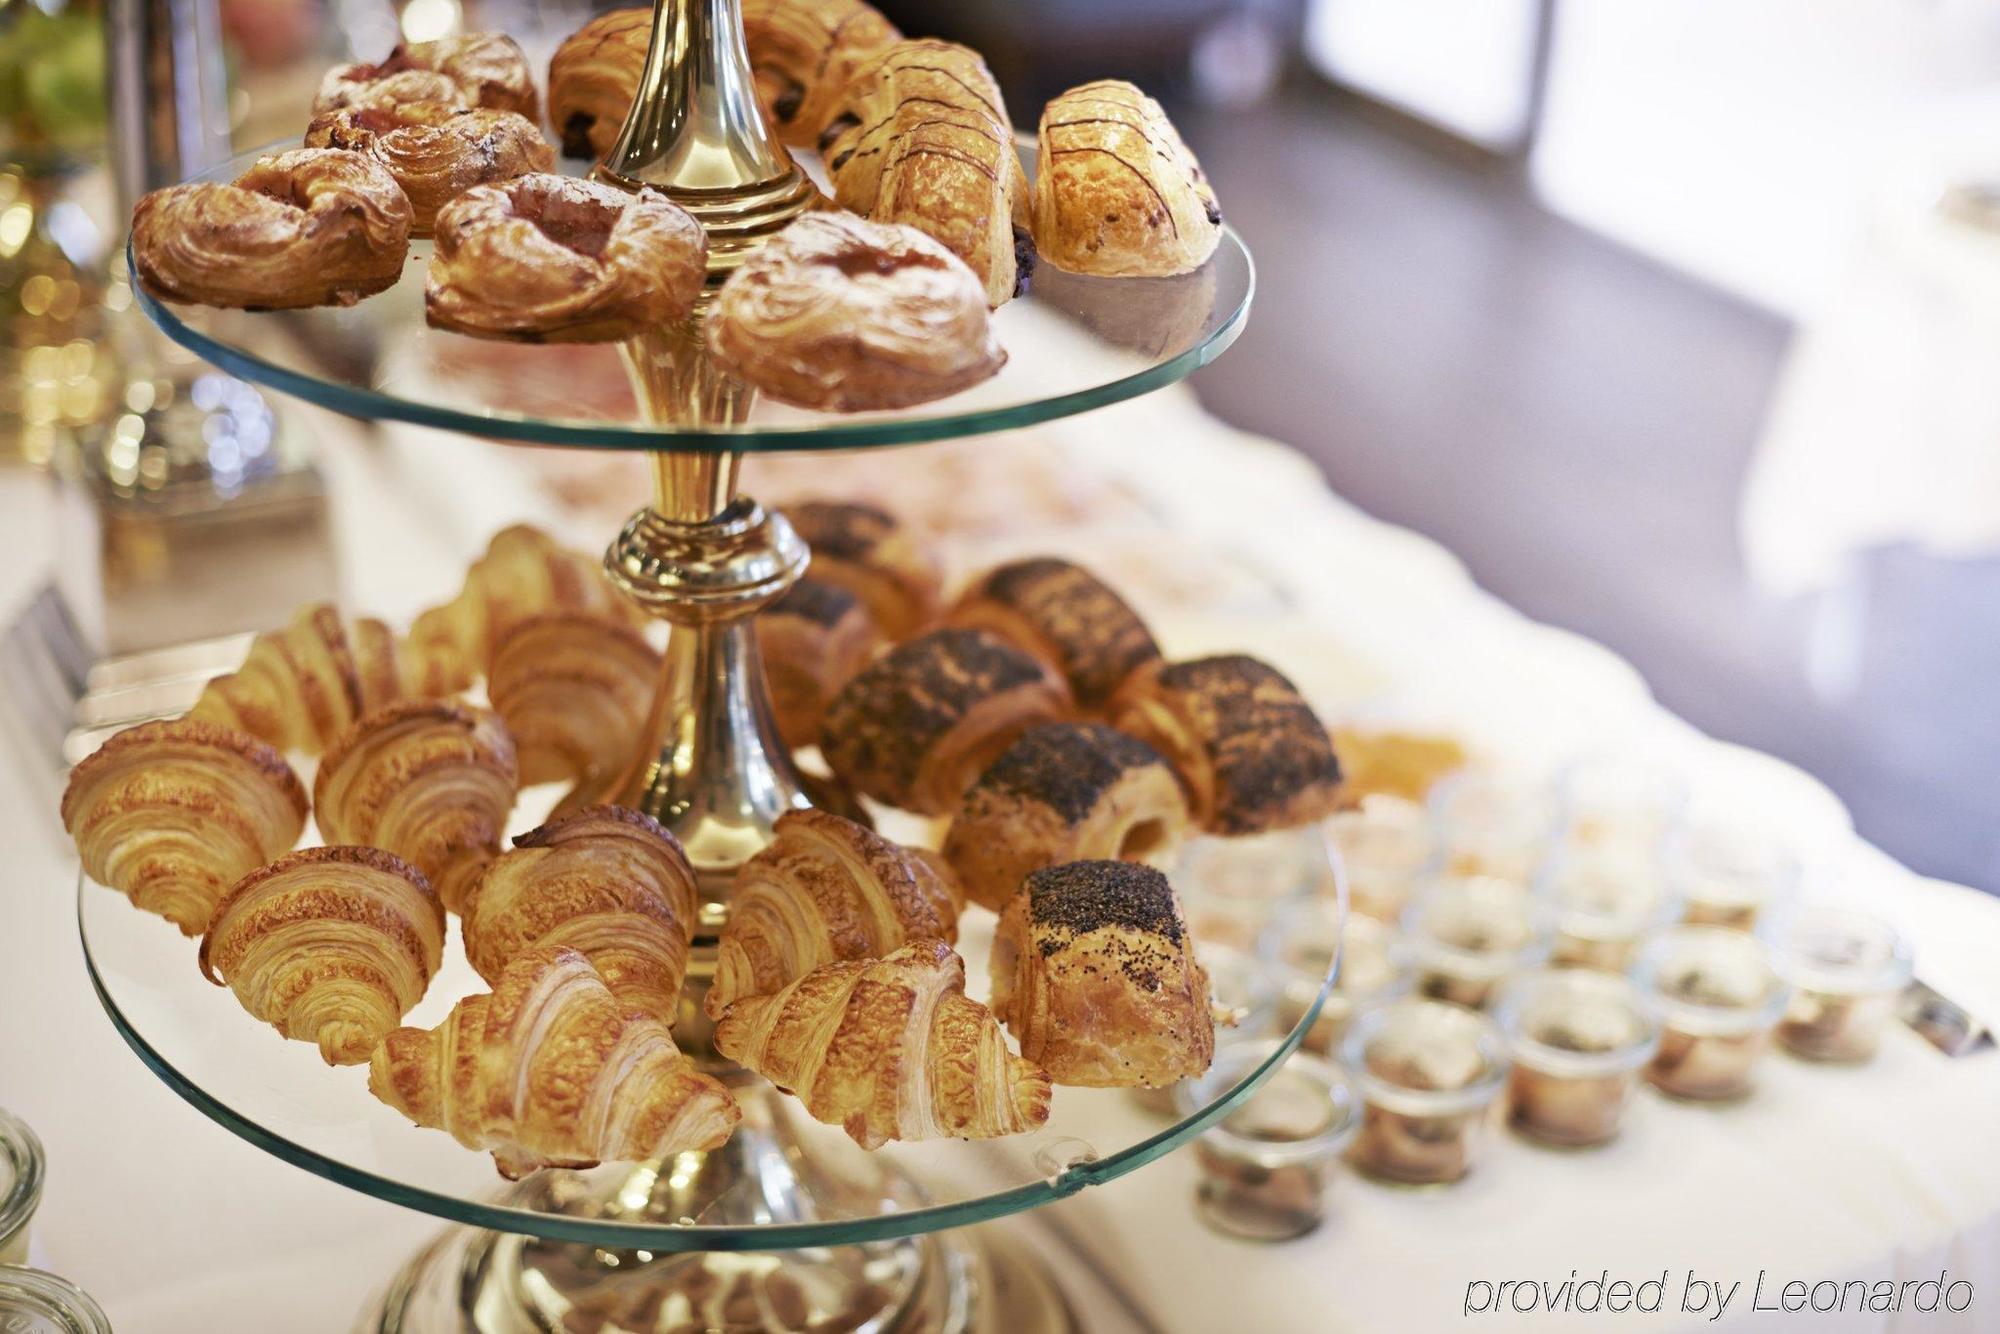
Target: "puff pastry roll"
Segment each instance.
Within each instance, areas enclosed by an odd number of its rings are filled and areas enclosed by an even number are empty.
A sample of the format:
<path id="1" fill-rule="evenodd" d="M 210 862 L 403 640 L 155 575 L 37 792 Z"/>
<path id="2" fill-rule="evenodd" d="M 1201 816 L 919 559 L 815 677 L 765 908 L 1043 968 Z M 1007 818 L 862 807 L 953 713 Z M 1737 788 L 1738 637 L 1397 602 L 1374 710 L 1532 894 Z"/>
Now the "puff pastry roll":
<path id="1" fill-rule="evenodd" d="M 798 749 L 816 744 L 827 705 L 845 684 L 865 666 L 882 644 L 881 633 L 867 607 L 848 588 L 806 577 L 757 615 L 758 642 L 780 736 L 789 748 Z"/>
<path id="2" fill-rule="evenodd" d="M 700 1071 L 676 1048 L 666 1025 L 621 1003 L 579 951 L 555 947 L 530 949 L 511 962 L 490 994 L 467 997 L 436 1030 L 397 1029 L 375 1049 L 368 1081 L 371 1093 L 421 1126 L 444 1130 L 465 1147 L 491 1152 L 502 1175 L 516 1180 L 544 1166 L 587 1167 L 605 1161 L 651 1161 L 682 1152 L 719 1148 L 741 1120 L 741 1110 L 723 1084 Z"/>
<path id="3" fill-rule="evenodd" d="M 1287 678 L 1266 664 L 1247 655 L 1227 655 L 1173 664 L 1153 664 L 1132 675 L 1114 698 L 1110 712 L 1112 726 L 1148 741 L 1172 762 L 1184 785 L 1196 823 L 1209 832 L 1224 834 L 1260 833 L 1312 823 L 1331 814 L 1341 802 L 1341 772 L 1326 728 Z"/>
<path id="4" fill-rule="evenodd" d="M 1212 188 L 1159 104 L 1128 82 L 1106 79 L 1071 89 L 1047 104 L 1038 129 L 1038 170 L 1033 189 L 1033 235 L 1039 254 L 1059 268 L 1080 273 L 1113 276 L 1165 276 L 1193 271 L 1207 261 L 1220 241 L 1222 216 Z"/>
<path id="5" fill-rule="evenodd" d="M 323 79 L 313 107 L 314 114 L 366 103 L 449 100 L 453 93 L 467 105 L 517 113 L 534 123 L 540 122 L 540 105 L 529 63 L 515 40 L 501 33 L 472 32 L 426 41 L 399 44 L 383 62 L 349 64 L 333 68 Z"/>
<path id="6" fill-rule="evenodd" d="M 624 125 L 643 72 L 651 35 L 652 10 L 646 7 L 618 8 L 597 16 L 561 43 L 550 62 L 548 86 L 549 120 L 559 136 L 565 157 L 599 158 L 612 147 Z"/>
<path id="7" fill-rule="evenodd" d="M 208 682 L 188 716 L 248 732 L 284 750 L 318 754 L 364 713 L 403 697 L 417 681 L 406 681 L 404 661 L 394 638 L 378 620 L 345 621 L 331 604 L 319 603 L 303 607 L 283 630 L 256 635 L 241 667 Z"/>
<path id="8" fill-rule="evenodd" d="M 1187 806 L 1174 770 L 1151 745 L 1102 725 L 1060 723 L 1030 728 L 987 769 L 960 803 L 942 847 L 969 899 L 998 912 L 1014 899 L 1027 875 L 1045 867 L 1083 860 L 1132 860 L 1163 868 L 1171 865 L 1189 823 Z"/>
<path id="9" fill-rule="evenodd" d="M 1024 1056 L 1043 1065 L 1055 1083 L 1099 1087 L 1157 1087 L 1206 1071 L 1214 1054 L 1214 1032 L 1209 981 L 1195 957 L 1179 904 L 1165 876 L 1154 868 L 1121 861 L 1086 861 L 1035 871 L 1002 914 L 990 957 L 994 1009 L 1018 1040 Z"/>
<path id="10" fill-rule="evenodd" d="M 524 619 L 499 637 L 488 672 L 487 694 L 515 740 L 521 785 L 559 781 L 587 782 L 617 772 L 630 758 L 650 710 L 661 669 L 661 656 L 636 629 L 587 612 L 552 612 Z"/>
<path id="11" fill-rule="evenodd" d="M 760 101 L 781 141 L 795 147 L 814 147 L 836 112 L 842 95 L 862 65 L 900 39 L 901 33 L 880 13 L 862 0 L 743 0 L 742 13 L 748 53 Z"/>
<path id="12" fill-rule="evenodd" d="M 244 732 L 208 722 L 184 719 L 141 724 L 117 733 L 72 769 L 61 803 L 61 817 L 90 878 L 125 894 L 140 908 L 167 918 L 192 937 L 207 929 L 215 905 L 238 879 L 294 846 L 307 816 L 306 794 L 298 778 L 273 747 Z"/>
<path id="13" fill-rule="evenodd" d="M 1051 1092 L 1049 1077 L 1031 1062 L 1009 1052 L 1001 1027 L 989 1010 L 964 994 L 964 961 L 941 941 L 923 939 L 876 960 L 833 963 L 814 971 L 771 996 L 742 1000 L 720 1019 L 714 1036 L 718 1051 L 798 1096 L 813 1118 L 842 1128 L 862 1147 L 873 1150 L 890 1141 L 948 1137 L 989 1138 L 1029 1131 L 1047 1121 Z"/>
<path id="14" fill-rule="evenodd" d="M 517 837 L 514 848 L 488 864 L 468 899 L 462 924 L 468 960 L 481 977 L 497 985 L 507 965 L 531 948 L 564 946 L 586 955 L 618 1000 L 671 1026 L 675 1020 L 697 912 L 695 876 L 676 838 L 651 818 L 623 807 L 590 808 Z"/>
<path id="15" fill-rule="evenodd" d="M 783 514 L 811 550 L 810 579 L 849 590 L 863 602 L 887 639 L 899 642 L 928 627 L 938 614 L 943 580 L 942 563 L 935 549 L 889 512 L 861 502 L 810 500 L 784 506 Z"/>
<path id="16" fill-rule="evenodd" d="M 1013 130 L 997 83 L 976 51 L 950 42 L 926 39 L 899 41 L 862 65 L 846 88 L 819 143 L 841 207 L 875 221 L 907 224 L 927 233 L 965 261 L 984 288 L 989 306 L 997 307 L 1024 290 L 1033 262 L 1027 182 L 1013 143 Z"/>
<path id="17" fill-rule="evenodd" d="M 1137 668 L 1160 658 L 1160 651 L 1145 623 L 1116 592 L 1084 569 L 1065 560 L 1044 557 L 1008 563 L 988 572 L 965 591 L 947 616 L 948 623 L 990 629 L 1063 674 L 1081 709 L 1100 711 L 1118 686 Z"/>
<path id="18" fill-rule="evenodd" d="M 401 187 L 412 208 L 411 236 L 429 237 L 438 210 L 449 200 L 472 186 L 508 180 L 528 173 L 546 171 L 554 164 L 554 152 L 534 124 L 518 113 L 464 108 L 447 102 L 418 102 L 341 108 L 315 117 L 305 135 L 306 146 L 342 149 L 362 154 L 381 164 Z"/>
<path id="19" fill-rule="evenodd" d="M 331 842 L 383 848 L 411 862 L 425 875 L 448 910 L 461 913 L 467 892 L 487 863 L 496 857 L 518 786 L 513 742 L 497 715 L 454 702 L 416 700 L 398 702 L 363 717 L 328 749 L 314 783 L 314 805 L 321 834 Z"/>
<path id="20" fill-rule="evenodd" d="M 987 631 L 954 627 L 936 630 L 896 647 L 849 682 L 828 709 L 820 749 L 836 775 L 863 795 L 923 815 L 947 815 L 990 763 L 1032 725 L 1064 720 L 1071 712 L 1069 693 L 1061 678 L 1023 652 Z"/>
<path id="21" fill-rule="evenodd" d="M 743 997 L 770 994 L 825 963 L 881 956 L 916 938 L 956 939 L 956 914 L 951 889 L 934 865 L 867 829 L 830 812 L 804 809 L 779 817 L 774 842 L 737 869 L 727 923 L 719 940 L 715 976 L 705 1005 L 713 1017 Z"/>
<path id="22" fill-rule="evenodd" d="M 212 983 L 227 985 L 250 1015 L 269 1023 L 285 1038 L 316 1043 L 328 1065 L 365 1063 L 374 1048 L 422 998 L 440 963 L 445 929 L 444 912 L 422 873 L 393 855 L 375 848 L 334 846 L 300 850 L 250 873 L 235 885 L 217 907 L 200 949 L 200 968 Z"/>

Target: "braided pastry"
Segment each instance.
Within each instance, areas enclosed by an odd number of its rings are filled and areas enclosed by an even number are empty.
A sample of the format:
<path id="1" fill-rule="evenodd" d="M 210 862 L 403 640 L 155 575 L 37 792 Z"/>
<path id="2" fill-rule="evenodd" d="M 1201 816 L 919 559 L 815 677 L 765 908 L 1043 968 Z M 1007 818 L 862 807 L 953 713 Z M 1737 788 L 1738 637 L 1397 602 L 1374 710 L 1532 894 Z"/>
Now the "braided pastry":
<path id="1" fill-rule="evenodd" d="M 373 1095 L 422 1126 L 444 1130 L 468 1148 L 491 1151 L 502 1175 L 515 1180 L 543 1166 L 588 1167 L 603 1161 L 651 1161 L 682 1152 L 716 1149 L 727 1141 L 742 1113 L 724 1085 L 698 1070 L 676 1047 L 666 1026 L 621 1004 L 578 950 L 550 947 L 529 949 L 510 963 L 491 993 L 462 999 L 436 1030 L 397 1029 L 374 1050 L 368 1084 Z"/>
<path id="2" fill-rule="evenodd" d="M 942 563 L 936 551 L 887 511 L 865 503 L 828 500 L 810 500 L 784 506 L 783 514 L 811 550 L 810 579 L 846 589 L 860 599 L 890 642 L 901 642 L 928 627 L 938 614 L 943 580 Z"/>
<path id="3" fill-rule="evenodd" d="M 416 869 L 386 851 L 362 847 L 320 847 L 292 853 L 243 877 L 218 905 L 200 949 L 200 966 L 211 982 L 229 987 L 249 1014 L 272 1024 L 283 1037 L 317 1043 L 327 1064 L 358 1064 L 418 1004 L 439 966 L 445 930 L 445 916 L 430 885 Z"/>
<path id="4" fill-rule="evenodd" d="M 1017 561 L 989 571 L 964 592 L 947 617 L 948 623 L 990 629 L 1063 674 L 1081 709 L 1100 711 L 1118 686 L 1138 667 L 1160 659 L 1160 651 L 1146 625 L 1116 592 L 1081 567 L 1055 557 Z"/>
<path id="5" fill-rule="evenodd" d="M 293 847 L 303 829 L 308 805 L 301 783 L 277 750 L 246 733 L 209 722 L 186 719 L 142 724 L 117 733 L 72 769 L 61 803 L 61 819 L 74 841 L 88 876 L 127 895 L 139 908 L 164 916 L 191 937 L 207 929 L 215 905 L 238 879 Z"/>
<path id="6" fill-rule="evenodd" d="M 379 64 L 356 63 L 335 67 L 323 79 L 313 107 L 314 115 L 367 102 L 379 105 L 402 101 L 461 100 L 465 105 L 518 113 L 532 123 L 540 121 L 540 105 L 527 59 L 514 39 L 499 33 L 472 32 L 426 41 L 400 44 Z"/>
<path id="7" fill-rule="evenodd" d="M 583 952 L 618 1000 L 671 1026 L 676 1016 L 698 906 L 694 874 L 677 840 L 654 820 L 635 811 L 610 806 L 591 808 L 515 838 L 516 847 L 487 866 L 468 899 L 462 925 L 468 961 L 487 982 L 497 984 L 508 964 L 531 948 L 562 946 Z"/>
<path id="8" fill-rule="evenodd" d="M 637 630 L 586 612 L 552 612 L 522 620 L 498 638 L 488 674 L 487 694 L 515 740 L 522 786 L 558 781 L 586 782 L 614 773 L 629 759 L 649 713 L 660 672 L 660 656 Z"/>
<path id="9" fill-rule="evenodd" d="M 759 98 L 783 143 L 796 147 L 814 147 L 838 108 L 839 99 L 861 65 L 901 38 L 899 31 L 875 9 L 861 0 L 744 0 L 742 11 L 747 48 Z"/>
<path id="10" fill-rule="evenodd" d="M 780 736 L 789 748 L 798 749 L 816 744 L 827 705 L 840 689 L 865 666 L 882 642 L 880 632 L 866 606 L 849 590 L 808 576 L 758 614 L 756 624 L 759 647 Z"/>
<path id="11" fill-rule="evenodd" d="M 719 940 L 715 976 L 705 1005 L 712 1017 L 746 996 L 767 995 L 826 963 L 882 956 L 907 941 L 926 937 L 949 941 L 956 938 L 956 910 L 950 890 L 933 865 L 861 826 L 823 810 L 789 812 L 776 821 L 774 842 L 737 869 L 728 922 Z"/>
<path id="12" fill-rule="evenodd" d="M 285 750 L 316 755 L 363 714 L 408 694 L 403 657 L 394 637 L 380 621 L 364 619 L 349 624 L 330 604 L 320 603 L 302 607 L 284 629 L 255 636 L 243 664 L 234 672 L 210 680 L 188 716 L 245 731 Z"/>
<path id="13" fill-rule="evenodd" d="M 462 913 L 465 896 L 485 865 L 496 856 L 518 786 L 513 741 L 496 715 L 452 701 L 402 701 L 364 716 L 328 749 L 315 781 L 314 804 L 321 835 L 333 843 L 380 847 L 409 861 L 430 881 L 447 909 Z"/>
<path id="14" fill-rule="evenodd" d="M 717 1023 L 714 1042 L 721 1053 L 797 1095 L 814 1118 L 841 1127 L 863 1148 L 874 1149 L 891 1140 L 997 1137 L 1032 1130 L 1047 1120 L 1051 1093 L 1049 1076 L 1031 1062 L 1011 1053 L 994 1014 L 964 994 L 964 961 L 941 941 L 920 939 L 880 959 L 829 963 L 770 996 L 740 1000 Z"/>
<path id="15" fill-rule="evenodd" d="M 560 44 L 550 63 L 548 83 L 549 118 L 560 139 L 565 157 L 599 158 L 610 149 L 622 129 L 644 69 L 651 33 L 652 9 L 645 7 L 615 9 L 597 16 Z"/>
<path id="16" fill-rule="evenodd" d="M 412 208 L 411 236 L 429 237 L 438 210 L 448 201 L 473 185 L 488 184 L 551 169 L 555 153 L 532 123 L 515 112 L 463 108 L 448 102 L 416 102 L 343 108 L 321 114 L 310 123 L 305 138 L 306 146 L 336 148 L 360 153 L 381 164 L 401 187 Z"/>

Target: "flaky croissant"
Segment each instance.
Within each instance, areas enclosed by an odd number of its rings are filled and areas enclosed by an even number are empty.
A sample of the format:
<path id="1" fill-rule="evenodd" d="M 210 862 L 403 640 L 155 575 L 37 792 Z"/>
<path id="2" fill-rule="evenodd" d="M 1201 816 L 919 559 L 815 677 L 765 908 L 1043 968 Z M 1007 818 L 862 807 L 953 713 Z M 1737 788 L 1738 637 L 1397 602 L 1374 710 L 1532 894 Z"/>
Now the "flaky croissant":
<path id="1" fill-rule="evenodd" d="M 769 994 L 827 962 L 879 957 L 910 940 L 925 937 L 950 941 L 956 938 L 956 906 L 936 866 L 859 825 L 823 810 L 790 811 L 776 821 L 774 842 L 737 869 L 728 921 L 719 940 L 715 977 L 705 1005 L 712 1017 L 743 997 Z"/>
<path id="2" fill-rule="evenodd" d="M 315 1042 L 329 1065 L 367 1062 L 372 1050 L 421 999 L 440 963 L 446 920 L 436 895 L 419 871 L 393 855 L 370 847 L 309 848 L 286 856 L 243 877 L 218 905 L 200 950 L 200 966 L 211 982 L 228 986 L 251 1015 L 272 1024 L 283 1037 Z"/>
<path id="3" fill-rule="evenodd" d="M 277 751 L 251 735 L 210 722 L 186 719 L 142 724 L 117 733 L 72 770 L 61 804 L 61 815 L 90 878 L 126 894 L 139 908 L 165 916 L 191 937 L 207 929 L 215 905 L 239 878 L 293 847 L 303 827 L 308 807 L 302 784 Z"/>
<path id="4" fill-rule="evenodd" d="M 815 1119 L 842 1127 L 863 1148 L 874 1149 L 889 1141 L 945 1137 L 988 1138 L 1029 1131 L 1047 1120 L 1051 1093 L 1050 1079 L 1038 1066 L 1009 1052 L 1001 1026 L 990 1011 L 964 994 L 964 961 L 941 941 L 921 939 L 878 960 L 829 963 L 770 996 L 741 1000 L 722 1017 L 714 1033 L 718 1051 L 798 1096 Z"/>
<path id="5" fill-rule="evenodd" d="M 378 620 L 345 621 L 330 604 L 304 606 L 284 629 L 257 635 L 241 667 L 208 683 L 188 716 L 240 729 L 285 750 L 317 754 L 363 714 L 416 691 L 412 687 L 427 684 L 419 678 L 405 680 L 405 664 L 394 636 Z"/>
<path id="6" fill-rule="evenodd" d="M 364 716 L 329 748 L 315 781 L 314 805 L 321 834 L 331 842 L 384 848 L 411 862 L 432 884 L 448 910 L 462 912 L 465 895 L 486 864 L 497 854 L 518 786 L 513 742 L 497 715 L 452 701 L 403 701 Z"/>
<path id="7" fill-rule="evenodd" d="M 496 984 L 511 961 L 531 948 L 565 946 L 584 953 L 617 998 L 671 1026 L 676 1017 L 697 911 L 695 876 L 677 840 L 649 816 L 619 807 L 596 807 L 550 823 L 515 839 L 516 847 L 486 866 L 465 907 L 463 928 L 467 957 L 481 977 Z"/>
<path id="8" fill-rule="evenodd" d="M 729 1138 L 742 1113 L 723 1084 L 698 1070 L 676 1047 L 666 1026 L 615 999 L 583 954 L 567 948 L 535 948 L 513 960 L 491 994 L 466 997 L 434 1030 L 397 1029 L 374 1050 L 368 1086 L 375 1096 L 422 1126 L 444 1130 L 468 1148 L 491 1151 L 502 1174 L 515 1180 L 542 1166 L 584 1167 L 600 1162 L 652 1160 L 682 1152 L 717 1148 Z"/>
<path id="9" fill-rule="evenodd" d="M 515 738 L 522 785 L 595 779 L 614 772 L 630 759 L 660 678 L 660 656 L 634 628 L 588 613 L 556 612 L 527 618 L 500 636 L 489 668 L 487 694 Z"/>

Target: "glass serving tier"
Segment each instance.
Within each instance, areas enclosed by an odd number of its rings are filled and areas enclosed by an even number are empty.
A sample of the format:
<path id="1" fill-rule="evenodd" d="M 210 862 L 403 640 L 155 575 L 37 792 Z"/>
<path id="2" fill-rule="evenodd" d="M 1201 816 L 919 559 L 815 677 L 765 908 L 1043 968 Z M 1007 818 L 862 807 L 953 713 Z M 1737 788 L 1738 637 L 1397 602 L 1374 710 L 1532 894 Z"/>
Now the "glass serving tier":
<path id="1" fill-rule="evenodd" d="M 1338 964 L 1303 1018 L 1239 1078 L 1184 1117 L 1145 1109 L 1129 1090 L 1058 1087 L 1047 1124 L 1031 1133 L 987 1141 L 934 1140 L 863 1151 L 838 1128 L 813 1122 L 794 1098 L 733 1067 L 725 1074 L 745 1109 L 745 1120 L 726 1149 L 647 1165 L 611 1164 L 587 1171 L 545 1170 L 509 1187 L 487 1156 L 409 1122 L 367 1093 L 365 1067 L 328 1067 L 311 1044 L 283 1040 L 197 971 L 196 944 L 164 920 L 136 910 L 124 897 L 85 879 L 78 895 L 81 933 L 93 986 L 116 1028 L 147 1065 L 178 1094 L 229 1130 L 295 1166 L 385 1200 L 478 1227 L 555 1241 L 647 1251 L 782 1251 L 910 1237 L 1028 1210 L 1124 1175 L 1166 1154 L 1230 1113 L 1288 1056 L 1316 1020 Z M 440 1022 L 458 998 L 486 990 L 454 941 L 422 1004 L 405 1022 L 428 1027 Z M 970 910 L 957 947 L 966 959 L 969 992 L 984 999 L 992 914 Z M 1197 953 L 1212 953 L 1197 929 Z M 1226 950 L 1214 942 L 1211 969 Z"/>
<path id="2" fill-rule="evenodd" d="M 1173 383 L 1220 354 L 1242 330 L 1254 289 L 1253 261 L 1238 237 L 1226 228 L 1217 251 L 1200 270 L 1172 278 L 1094 278 L 1038 265 L 1028 292 L 995 312 L 994 323 L 1009 360 L 996 376 L 956 395 L 908 410 L 843 414 L 815 412 L 760 398 L 740 424 L 668 427 L 646 420 L 627 382 L 622 344 L 527 344 L 484 340 L 433 329 L 425 323 L 423 294 L 431 243 L 415 241 L 401 282 L 353 306 L 274 312 L 234 311 L 159 301 L 134 285 L 144 310 L 171 338 L 227 371 L 351 416 L 402 421 L 515 442 L 637 450 L 782 451 L 923 442 L 1022 427 L 1116 403 Z M 196 179 L 230 181 L 279 144 L 235 159 Z M 563 170 L 580 175 L 588 165 L 565 159 Z"/>

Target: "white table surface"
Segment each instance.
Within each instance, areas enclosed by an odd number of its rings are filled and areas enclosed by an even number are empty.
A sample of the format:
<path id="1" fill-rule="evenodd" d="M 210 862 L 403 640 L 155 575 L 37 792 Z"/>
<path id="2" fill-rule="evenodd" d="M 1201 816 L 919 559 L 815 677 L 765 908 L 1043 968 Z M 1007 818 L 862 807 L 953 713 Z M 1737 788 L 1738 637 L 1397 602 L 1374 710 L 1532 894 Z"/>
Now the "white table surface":
<path id="1" fill-rule="evenodd" d="M 1121 1280 L 1162 1330 L 1427 1331 L 1483 1322 L 1523 1329 L 1605 1327 L 1606 1318 L 1462 1314 L 1472 1280 L 1670 1277 L 1668 1308 L 1654 1326 L 1716 1327 L 1676 1309 L 1686 1274 L 1745 1284 L 1722 1328 L 1951 1331 L 2000 1329 L 2000 1055 L 1951 1062 L 1901 1032 L 1876 1065 L 1861 1071 L 1812 1068 L 1777 1058 L 1748 1104 L 1708 1111 L 1646 1098 L 1620 1142 L 1603 1152 L 1557 1155 L 1502 1138 L 1471 1180 L 1444 1192 L 1406 1192 L 1342 1177 L 1327 1227 L 1281 1247 L 1225 1241 L 1198 1226 L 1189 1207 L 1195 1168 L 1185 1152 L 1045 1211 L 1040 1221 Z M 1523 619 L 1474 588 L 1455 559 L 1425 540 L 1367 519 L 1326 492 L 1312 469 L 1289 451 L 1220 427 L 1179 390 L 1041 431 L 1053 447 L 1115 478 L 1191 551 L 1258 572 L 1288 613 L 1225 605 L 1194 611 L 1145 604 L 1171 654 L 1237 645 L 1270 657 L 1331 713 L 1457 727 L 1483 751 L 1531 773 L 1607 746 L 1643 751 L 1681 765 L 1695 782 L 1697 808 L 1758 815 L 1785 829 L 1807 853 L 1822 894 L 1866 900 L 1914 934 L 1923 972 L 1961 1000 L 2000 1014 L 2000 904 L 1971 891 L 1917 879 L 1854 838 L 1840 805 L 1817 783 L 1773 760 L 1705 739 L 1654 705 L 1634 671 L 1601 648 Z M 11 751 L 0 766 L 0 1099 L 41 1133 L 52 1160 L 37 1242 L 41 1259 L 95 1293 L 123 1332 L 344 1330 L 369 1292 L 440 1224 L 279 1164 L 182 1103 L 129 1054 L 90 994 L 74 927 L 75 859 L 53 816 L 54 786 Z M 504 450 L 412 431 L 383 447 L 308 409 L 294 410 L 302 425 L 322 432 L 352 604 L 397 619 L 446 594 L 488 531 L 517 517 L 565 523 Z M 1962 1315 L 1809 1317 L 1747 1311 L 1754 1281 L 1925 1278 L 1943 1268 L 1975 1284 L 1976 1302 Z M 0 474 L 0 526 L 14 557 L 0 568 L 0 613 L 10 614 L 37 584 L 53 533 L 42 481 Z M 1080 552 L 1114 537 L 1085 529 L 989 542 Z M 1094 1328 L 1126 1327 L 1108 1308 L 1085 1312 Z"/>

